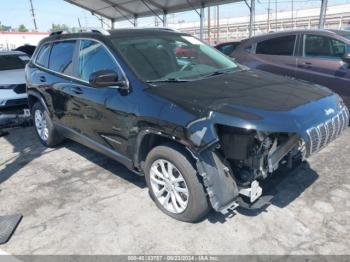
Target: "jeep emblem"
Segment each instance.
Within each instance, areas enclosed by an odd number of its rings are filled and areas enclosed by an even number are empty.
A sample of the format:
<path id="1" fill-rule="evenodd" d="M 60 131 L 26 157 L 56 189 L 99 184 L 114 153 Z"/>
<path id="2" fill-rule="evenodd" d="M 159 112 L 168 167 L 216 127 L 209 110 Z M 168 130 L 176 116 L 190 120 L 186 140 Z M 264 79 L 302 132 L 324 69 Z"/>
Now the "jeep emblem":
<path id="1" fill-rule="evenodd" d="M 330 109 L 325 109 L 324 111 L 327 116 L 332 114 L 336 112 L 335 111 L 333 108 L 328 108 Z"/>

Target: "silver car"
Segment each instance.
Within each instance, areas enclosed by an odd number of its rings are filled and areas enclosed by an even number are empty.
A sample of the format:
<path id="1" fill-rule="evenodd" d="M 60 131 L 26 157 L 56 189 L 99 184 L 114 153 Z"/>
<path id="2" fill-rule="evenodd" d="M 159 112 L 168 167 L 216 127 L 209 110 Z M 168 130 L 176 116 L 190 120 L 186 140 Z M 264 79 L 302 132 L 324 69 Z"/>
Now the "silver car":
<path id="1" fill-rule="evenodd" d="M 27 97 L 25 81 L 25 65 L 30 59 L 27 54 L 17 51 L 11 51 L 9 52 L 0 52 L 0 109 L 5 108 L 16 106 L 19 106 L 27 104 Z"/>

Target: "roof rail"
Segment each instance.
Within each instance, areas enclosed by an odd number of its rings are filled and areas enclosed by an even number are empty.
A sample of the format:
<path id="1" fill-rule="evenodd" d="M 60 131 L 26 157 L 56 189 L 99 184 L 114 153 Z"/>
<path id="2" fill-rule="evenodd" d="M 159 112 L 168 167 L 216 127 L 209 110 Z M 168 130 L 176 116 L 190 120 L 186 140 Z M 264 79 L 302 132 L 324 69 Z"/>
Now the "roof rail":
<path id="1" fill-rule="evenodd" d="M 102 28 L 82 28 L 81 27 L 80 32 L 86 32 L 97 33 L 103 35 L 110 35 L 109 31 L 106 30 Z"/>
<path id="2" fill-rule="evenodd" d="M 110 35 L 110 34 L 107 30 L 100 28 L 83 28 L 79 29 L 80 34 L 81 33 L 84 32 L 88 32 L 95 33 L 103 35 Z M 60 35 L 70 33 L 65 30 L 59 30 L 51 33 L 50 36 Z"/>
<path id="3" fill-rule="evenodd" d="M 56 30 L 58 31 L 54 31 L 50 33 L 50 36 L 58 35 L 65 34 L 68 32 L 65 30 Z"/>
<path id="4" fill-rule="evenodd" d="M 180 32 L 176 29 L 165 27 L 145 27 L 143 28 L 139 28 L 142 29 L 147 29 L 158 30 L 169 31 L 176 32 Z"/>

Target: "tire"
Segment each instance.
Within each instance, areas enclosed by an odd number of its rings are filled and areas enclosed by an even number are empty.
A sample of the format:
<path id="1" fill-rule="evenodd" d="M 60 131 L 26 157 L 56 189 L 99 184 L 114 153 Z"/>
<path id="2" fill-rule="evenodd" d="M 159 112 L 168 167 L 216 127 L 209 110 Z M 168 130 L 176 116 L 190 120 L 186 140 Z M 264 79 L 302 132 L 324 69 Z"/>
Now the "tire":
<path id="1" fill-rule="evenodd" d="M 36 102 L 32 108 L 32 114 L 34 126 L 39 139 L 42 144 L 47 147 L 54 147 L 61 143 L 63 141 L 63 137 L 57 132 L 48 113 L 40 102 Z M 41 120 L 39 119 L 40 117 L 38 116 L 41 116 Z"/>
<path id="2" fill-rule="evenodd" d="M 186 152 L 182 149 L 172 145 L 161 145 L 163 146 L 158 146 L 151 150 L 146 159 L 145 164 L 145 174 L 146 182 L 152 198 L 158 207 L 160 209 L 169 216 L 178 220 L 186 222 L 196 222 L 204 218 L 210 209 L 208 201 L 203 184 L 200 181 L 196 170 L 186 157 Z M 165 177 L 162 168 L 162 162 L 166 171 L 173 170 L 170 173 L 172 178 L 168 179 Z M 161 181 L 164 185 L 158 185 Z M 163 175 L 164 179 L 159 175 Z M 181 199 L 183 205 L 180 204 Z M 175 199 L 175 205 L 173 200 L 173 199 Z M 161 194 L 163 189 L 164 193 Z M 167 202 L 167 196 L 169 199 Z"/>

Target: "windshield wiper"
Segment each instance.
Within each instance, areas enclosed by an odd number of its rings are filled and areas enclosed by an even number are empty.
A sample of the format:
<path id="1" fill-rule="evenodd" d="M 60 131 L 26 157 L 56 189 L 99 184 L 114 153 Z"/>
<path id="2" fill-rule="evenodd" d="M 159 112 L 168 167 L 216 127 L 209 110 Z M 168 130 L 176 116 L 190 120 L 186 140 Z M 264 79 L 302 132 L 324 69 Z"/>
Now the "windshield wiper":
<path id="1" fill-rule="evenodd" d="M 233 71 L 233 68 L 229 68 L 231 69 L 218 70 L 208 74 L 204 75 L 203 74 L 203 78 L 205 78 L 215 76 L 224 74 L 229 73 Z"/>
<path id="2" fill-rule="evenodd" d="M 151 80 L 145 81 L 148 83 L 166 82 L 174 83 L 177 82 L 188 82 L 189 80 L 182 79 L 176 78 L 169 78 L 167 79 Z"/>

